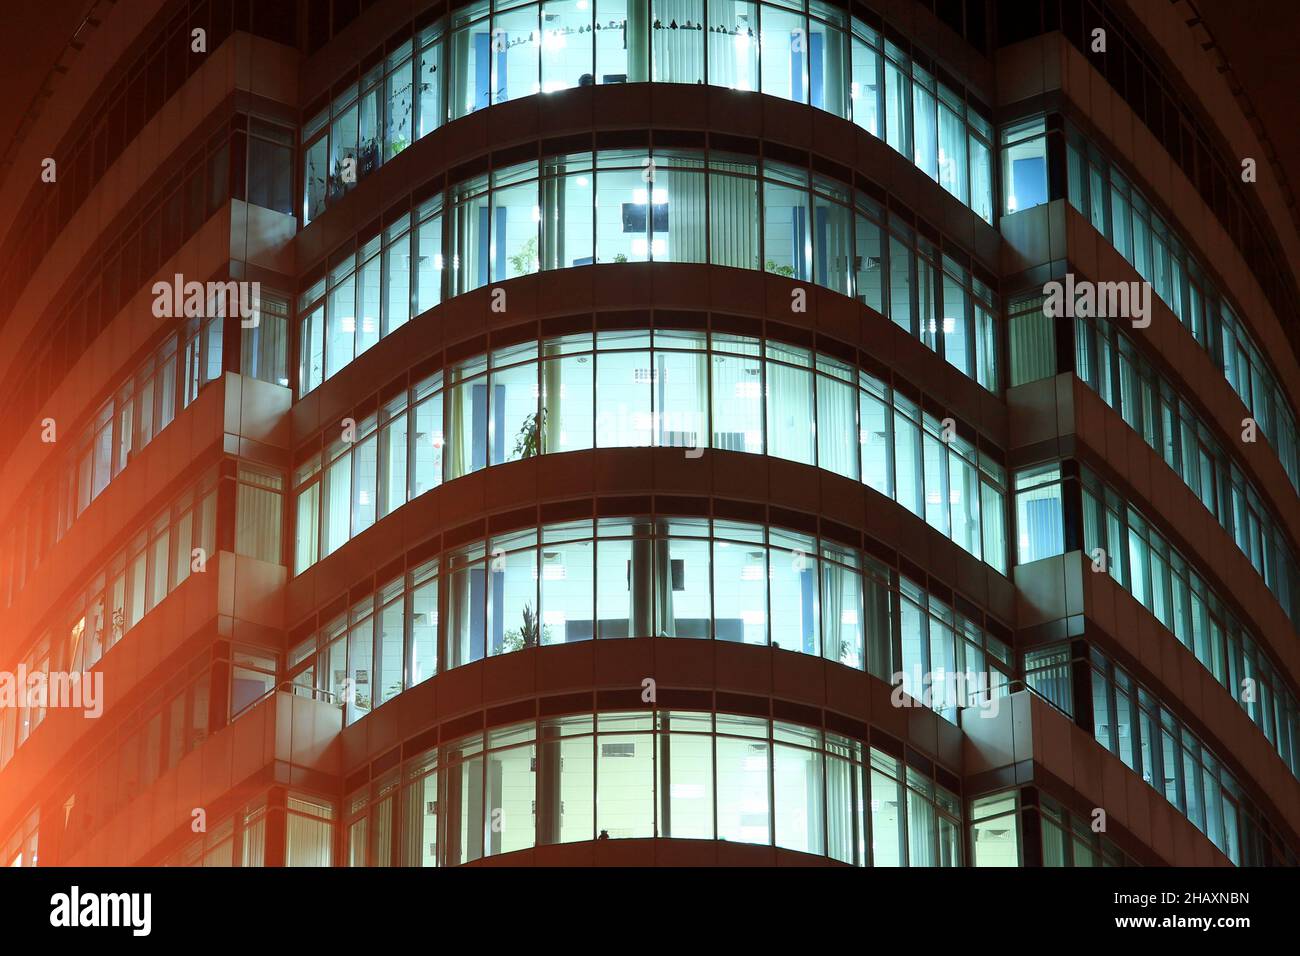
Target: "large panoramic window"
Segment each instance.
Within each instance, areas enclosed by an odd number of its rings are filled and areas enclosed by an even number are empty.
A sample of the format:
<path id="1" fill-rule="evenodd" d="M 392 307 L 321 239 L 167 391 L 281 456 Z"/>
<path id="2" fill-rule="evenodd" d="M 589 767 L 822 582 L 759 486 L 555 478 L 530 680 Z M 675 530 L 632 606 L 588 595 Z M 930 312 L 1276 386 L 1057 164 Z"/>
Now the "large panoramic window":
<path id="1" fill-rule="evenodd" d="M 409 219 L 404 216 L 331 261 L 327 275 L 299 296 L 299 393 L 306 394 L 411 318 L 452 296 L 532 272 L 604 262 L 705 262 L 764 271 L 829 288 L 883 311 L 964 374 L 993 392 L 999 387 L 997 296 L 964 251 L 950 244 L 938 245 L 869 197 L 833 179 L 785 163 L 734 156 L 685 150 L 613 150 L 557 156 L 507 167 L 460 182 L 423 202 Z M 781 389 L 798 374 L 776 376 Z M 807 453 L 775 453 L 807 462 Z"/>
<path id="2" fill-rule="evenodd" d="M 897 500 L 973 556 L 1006 573 L 1005 472 L 997 453 L 976 444 L 973 435 L 947 434 L 943 420 L 853 365 L 796 346 L 728 333 L 620 330 L 551 338 L 461 360 L 450 369 L 433 374 L 356 423 L 352 435 L 332 437 L 327 446 L 302 458 L 295 471 L 295 573 L 300 573 L 409 500 L 443 483 L 479 470 L 539 455 L 601 447 L 707 447 L 778 457 L 824 469 L 864 483 Z"/>
<path id="3" fill-rule="evenodd" d="M 824 0 L 764 3 L 741 0 L 550 0 L 534 3 L 476 0 L 403 42 L 304 126 L 301 143 L 303 223 L 311 222 L 363 178 L 444 123 L 499 103 L 583 86 L 647 82 L 712 85 L 745 92 L 756 91 L 811 106 L 850 120 L 887 142 L 987 222 L 992 222 L 991 129 L 983 108 L 912 61 L 905 50 L 882 39 L 879 31 Z M 627 261 L 645 261 L 624 250 Z M 681 243 L 660 237 L 669 248 Z"/>
<path id="4" fill-rule="evenodd" d="M 805 534 L 743 522 L 684 517 L 627 516 L 554 523 L 457 546 L 384 583 L 375 593 L 359 599 L 290 650 L 290 673 L 295 692 L 335 704 L 350 723 L 439 671 L 531 648 L 628 637 L 718 640 L 762 646 L 826 659 L 897 683 L 952 722 L 960 709 L 1009 692 L 1011 654 L 1000 624 L 978 621 L 854 547 Z M 946 677 L 928 694 L 924 674 L 965 675 L 949 687 Z"/>
<path id="5" fill-rule="evenodd" d="M 402 767 L 352 792 L 346 802 L 347 862 L 353 866 L 449 866 L 530 847 L 600 839 L 666 837 L 737 842 L 777 847 L 861 866 L 960 866 L 961 800 L 933 778 L 934 768 L 911 765 L 851 737 L 796 723 L 723 713 L 663 710 L 572 715 L 506 725 L 450 741 L 409 758 Z M 400 858 L 391 857 L 395 836 Z"/>

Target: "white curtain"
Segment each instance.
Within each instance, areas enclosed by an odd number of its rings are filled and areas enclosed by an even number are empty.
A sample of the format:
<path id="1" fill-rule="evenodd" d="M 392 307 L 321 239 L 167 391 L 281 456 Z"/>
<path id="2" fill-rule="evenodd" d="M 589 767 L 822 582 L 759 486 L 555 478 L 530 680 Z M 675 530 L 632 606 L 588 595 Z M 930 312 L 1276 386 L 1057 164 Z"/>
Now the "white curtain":
<path id="1" fill-rule="evenodd" d="M 707 261 L 705 173 L 672 170 L 660 172 L 651 186 L 666 191 L 668 210 L 668 244 L 665 258 L 669 261 L 702 263 Z M 653 221 L 653 193 L 648 213 Z"/>
<path id="2" fill-rule="evenodd" d="M 704 79 L 704 5 L 702 0 L 655 0 L 653 7 L 652 33 L 654 76 L 656 82 L 698 83 Z"/>
<path id="3" fill-rule="evenodd" d="M 854 385 L 839 379 L 824 375 L 817 375 L 817 412 L 816 431 L 818 438 L 818 467 L 855 479 L 858 477 L 858 427 Z"/>
<path id="4" fill-rule="evenodd" d="M 759 39 L 756 18 L 751 14 L 726 16 L 734 4 L 724 4 L 720 10 L 710 7 L 706 32 L 708 47 L 709 73 L 707 80 L 709 84 L 744 91 L 755 91 L 759 89 L 759 78 L 756 71 Z"/>
<path id="5" fill-rule="evenodd" d="M 290 867 L 326 867 L 331 865 L 332 849 L 332 825 L 327 821 L 310 818 L 290 812 L 288 816 L 287 846 L 285 864 Z"/>
<path id="6" fill-rule="evenodd" d="M 259 867 L 265 865 L 265 839 L 266 821 L 265 814 L 263 811 L 253 823 L 245 826 L 242 838 L 242 867 Z"/>
<path id="7" fill-rule="evenodd" d="M 823 562 L 822 567 L 822 590 L 823 654 L 826 659 L 840 662 L 852 666 L 854 662 L 852 646 L 842 646 L 843 630 L 842 619 L 844 607 L 843 593 L 847 571 L 831 562 Z"/>
<path id="8" fill-rule="evenodd" d="M 482 194 L 472 199 L 465 199 L 456 203 L 453 212 L 452 254 L 454 266 L 453 294 L 460 294 L 477 288 L 480 284 L 480 276 L 486 274 L 486 264 L 483 260 L 487 253 L 488 245 L 484 233 L 486 217 L 482 213 L 487 207 L 487 194 Z"/>
<path id="9" fill-rule="evenodd" d="M 768 454 L 810 464 L 811 428 L 813 421 L 811 371 L 768 361 L 766 368 Z"/>
<path id="10" fill-rule="evenodd" d="M 827 26 L 824 30 L 822 77 L 822 98 L 821 108 L 837 116 L 846 117 L 848 113 L 846 103 L 850 78 L 848 74 L 846 53 L 847 41 L 847 34 Z"/>
<path id="11" fill-rule="evenodd" d="M 709 211 L 711 260 L 712 264 L 751 269 L 761 269 L 758 240 L 757 180 L 715 173 L 710 175 L 709 192 Z"/>
<path id="12" fill-rule="evenodd" d="M 281 559 L 281 479 L 275 475 L 268 475 L 248 469 L 240 469 L 237 499 L 236 553 L 266 561 L 277 564 Z"/>
<path id="13" fill-rule="evenodd" d="M 715 356 L 711 364 L 713 404 L 712 447 L 726 450 L 762 453 L 762 414 L 760 402 L 761 388 L 760 362 L 756 359 L 729 356 Z M 754 431 L 747 446 L 746 431 Z"/>

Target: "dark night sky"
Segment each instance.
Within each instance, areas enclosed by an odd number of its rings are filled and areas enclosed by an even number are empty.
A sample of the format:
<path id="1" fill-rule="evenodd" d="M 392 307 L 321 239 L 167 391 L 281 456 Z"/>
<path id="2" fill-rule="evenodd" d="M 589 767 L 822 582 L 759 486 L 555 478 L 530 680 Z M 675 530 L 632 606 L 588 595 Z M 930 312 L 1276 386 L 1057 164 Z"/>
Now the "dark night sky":
<path id="1" fill-rule="evenodd" d="M 1300 120 L 1297 116 L 1300 94 L 1296 91 L 1300 66 L 1300 0 L 1195 0 L 1206 24 L 1255 107 L 1282 165 L 1285 178 L 1300 202 Z"/>
<path id="2" fill-rule="evenodd" d="M 1297 120 L 1297 73 L 1300 66 L 1300 0 L 1196 0 L 1204 19 L 1254 103 L 1273 142 L 1293 190 L 1300 196 L 1300 124 Z M 92 4 L 92 0 L 0 0 L 5 23 L 0 35 L 0 113 L 0 144 L 7 146 L 19 120 L 46 73 Z"/>

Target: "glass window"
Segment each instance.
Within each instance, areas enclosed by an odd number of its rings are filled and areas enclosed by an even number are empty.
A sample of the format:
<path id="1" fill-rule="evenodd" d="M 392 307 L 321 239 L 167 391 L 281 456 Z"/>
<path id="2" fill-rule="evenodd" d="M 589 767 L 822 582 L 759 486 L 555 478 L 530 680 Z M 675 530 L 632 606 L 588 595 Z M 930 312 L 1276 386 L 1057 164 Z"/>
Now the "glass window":
<path id="1" fill-rule="evenodd" d="M 850 118 L 849 36 L 846 30 L 848 19 L 842 10 L 820 0 L 812 0 L 811 11 L 815 16 L 809 20 L 808 43 L 809 101 L 813 107 L 824 110 L 842 118 Z"/>
<path id="2" fill-rule="evenodd" d="M 539 65 L 541 38 L 539 27 L 539 5 L 534 3 L 495 13 L 492 23 L 491 103 L 499 103 L 540 92 Z"/>
<path id="3" fill-rule="evenodd" d="M 473 548 L 461 549 L 448 556 L 448 608 L 447 667 L 452 668 L 481 659 L 486 655 L 486 609 L 487 569 L 481 544 Z"/>
<path id="4" fill-rule="evenodd" d="M 1016 510 L 1018 563 L 1022 564 L 1064 552 L 1064 532 L 1059 469 L 1057 465 L 1046 465 L 1020 472 L 1016 477 Z"/>
<path id="5" fill-rule="evenodd" d="M 765 182 L 763 189 L 764 270 L 803 282 L 812 279 L 812 243 L 810 233 L 812 225 L 809 219 L 809 196 L 807 190 Z"/>
<path id="6" fill-rule="evenodd" d="M 444 117 L 444 109 L 442 99 L 443 73 L 441 69 L 443 64 L 443 43 L 440 25 L 428 29 L 420 37 L 420 51 L 417 71 L 418 97 L 416 101 L 418 138 L 422 138 L 441 125 Z"/>
<path id="7" fill-rule="evenodd" d="M 666 252 L 666 242 L 672 214 L 668 202 L 667 190 L 654 182 L 655 170 L 649 157 L 629 157 L 628 162 L 638 164 L 636 169 L 600 171 L 596 186 L 596 261 L 620 263 L 650 261 L 652 244 L 658 243 L 657 251 L 662 257 Z"/>
<path id="8" fill-rule="evenodd" d="M 885 60 L 884 72 L 885 78 L 886 142 L 897 151 L 910 158 L 912 154 L 911 145 L 911 110 L 910 79 L 907 75 L 905 67 L 899 65 L 894 56 L 894 50 L 890 44 L 890 54 Z"/>
<path id="9" fill-rule="evenodd" d="M 633 528 L 630 522 L 619 521 L 617 528 L 607 527 L 601 530 L 606 534 L 619 533 L 622 537 L 601 537 L 596 546 L 597 576 L 597 636 L 602 639 L 652 635 L 646 598 L 640 588 L 635 593 L 631 586 L 634 574 L 639 582 L 646 579 L 641 575 L 651 575 L 653 567 L 653 552 L 644 529 L 639 530 L 643 536 L 632 540 Z M 636 603 L 634 619 L 634 597 Z"/>
<path id="10" fill-rule="evenodd" d="M 659 753 L 659 836 L 679 839 L 714 839 L 713 738 L 705 734 L 667 732 L 675 723 L 675 714 L 660 712 Z M 693 721 L 684 726 L 695 726 Z"/>
<path id="11" fill-rule="evenodd" d="M 874 750 L 871 754 L 871 794 L 870 799 L 871 815 L 872 865 L 878 867 L 897 867 L 907 865 L 904 853 L 904 816 L 902 786 L 897 777 L 899 770 L 898 762 Z"/>
<path id="12" fill-rule="evenodd" d="M 601 84 L 646 82 L 649 78 L 649 18 L 643 13 L 635 12 L 629 17 L 629 0 L 594 0 L 596 7 L 596 80 Z M 633 9 L 644 11 L 644 6 L 639 8 L 633 3 Z"/>
<path id="13" fill-rule="evenodd" d="M 488 3 L 484 0 L 480 1 L 457 12 L 454 23 L 464 24 L 476 17 L 483 17 L 476 22 L 456 29 L 451 36 L 450 53 L 451 72 L 449 92 L 450 104 L 450 118 L 456 119 L 488 106 L 493 92 L 493 57 L 505 58 L 505 49 L 494 50 L 487 17 Z"/>
<path id="14" fill-rule="evenodd" d="M 971 802 L 971 829 L 972 865 L 976 867 L 1015 867 L 1020 865 L 1020 852 L 1018 834 L 1017 794 L 1013 792 L 977 798 Z"/>
<path id="15" fill-rule="evenodd" d="M 541 364 L 541 446 L 544 453 L 554 453 L 591 448 L 593 444 L 594 396 L 593 378 L 594 360 L 591 354 L 549 358 Z M 555 342 L 546 342 L 543 346 L 544 355 L 560 354 L 564 346 Z"/>
<path id="16" fill-rule="evenodd" d="M 707 52 L 710 84 L 740 91 L 755 91 L 759 89 L 759 29 L 758 4 L 744 0 L 711 0 L 708 11 Z"/>
<path id="17" fill-rule="evenodd" d="M 1004 214 L 1010 214 L 1048 202 L 1047 151 L 1044 120 L 1040 117 L 1013 124 L 1002 131 Z"/>
<path id="18" fill-rule="evenodd" d="M 542 720 L 538 749 L 538 768 L 540 784 L 537 789 L 537 844 L 543 845 L 592 840 L 595 817 L 595 739 L 591 734 L 591 716 Z M 583 722 L 587 733 L 581 736 Z"/>
<path id="19" fill-rule="evenodd" d="M 938 162 L 939 182 L 948 192 L 964 203 L 969 203 L 969 190 L 967 166 L 967 132 L 962 117 L 964 111 L 959 98 L 940 85 L 940 101 L 938 113 Z"/>
<path id="20" fill-rule="evenodd" d="M 808 103 L 807 22 L 802 15 L 765 4 L 762 12 L 761 49 L 760 61 L 763 93 L 802 103 Z"/>
<path id="21" fill-rule="evenodd" d="M 538 578 L 536 549 L 504 550 L 517 547 L 522 541 L 535 541 L 535 532 L 505 540 L 493 539 L 489 557 L 488 582 L 488 625 L 490 636 L 488 653 L 493 656 L 539 646 L 541 642 L 541 624 L 538 613 Z"/>
<path id="22" fill-rule="evenodd" d="M 813 396 L 813 377 L 810 353 L 806 350 L 769 342 L 766 347 L 769 360 L 766 364 L 766 414 L 769 430 L 769 454 L 810 465 L 814 463 Z"/>
<path id="23" fill-rule="evenodd" d="M 773 646 L 789 651 L 813 655 L 820 655 L 820 641 L 818 579 L 818 561 L 812 540 L 799 535 L 783 534 L 779 539 L 788 547 L 773 547 L 770 552 L 769 574 L 771 593 L 771 641 Z"/>
<path id="24" fill-rule="evenodd" d="M 539 404 L 538 366 L 535 360 L 492 372 L 490 377 L 491 389 L 489 432 L 489 463 L 494 465 L 536 456 L 542 452 L 543 430 Z M 531 343 L 519 355 L 536 356 L 536 345 Z"/>
<path id="25" fill-rule="evenodd" d="M 703 335 L 693 336 L 683 333 L 683 343 L 702 350 L 698 352 L 655 352 L 655 445 L 671 447 L 700 448 L 707 447 L 708 425 L 708 356 L 703 350 Z M 660 333 L 656 333 L 656 344 L 676 344 Z"/>
<path id="26" fill-rule="evenodd" d="M 596 373 L 597 392 L 596 447 L 649 446 L 652 438 L 652 389 L 654 376 L 648 351 L 601 352 L 598 357 Z"/>
<path id="27" fill-rule="evenodd" d="M 855 17 L 852 22 L 851 83 L 852 117 L 854 122 L 875 136 L 881 137 L 883 133 L 881 122 L 882 107 L 881 100 L 883 85 L 881 75 L 882 60 L 878 51 L 878 35 Z"/>
<path id="28" fill-rule="evenodd" d="M 588 640 L 594 638 L 595 548 L 591 540 L 542 544 L 539 555 L 541 618 L 541 644 L 548 645 Z"/>
<path id="29" fill-rule="evenodd" d="M 914 78 L 912 86 L 913 98 L 913 162 L 933 180 L 939 180 L 938 137 L 936 110 L 936 101 L 933 91 L 935 82 L 925 71 L 913 65 Z"/>
<path id="30" fill-rule="evenodd" d="M 652 735 L 647 733 L 618 733 L 597 736 L 596 772 L 597 776 L 596 823 L 597 839 L 646 838 L 654 837 L 654 819 L 655 765 Z"/>
<path id="31" fill-rule="evenodd" d="M 825 826 L 823 804 L 823 754 L 818 750 L 776 743 L 773 750 L 775 841 L 777 846 L 807 853 L 824 854 Z M 821 732 L 811 731 L 817 739 Z"/>
<path id="32" fill-rule="evenodd" d="M 717 792 L 717 839 L 741 843 L 771 844 L 771 802 L 769 794 L 769 775 L 771 745 L 765 740 L 718 736 L 716 742 Z"/>
<path id="33" fill-rule="evenodd" d="M 589 0 L 545 0 L 542 5 L 541 56 L 541 92 L 550 93 L 575 87 L 593 85 L 593 9 Z"/>
<path id="34" fill-rule="evenodd" d="M 858 478 L 859 461 L 858 446 L 859 427 L 857 416 L 856 388 L 852 380 L 853 371 L 849 366 L 826 359 L 818 359 L 819 369 L 831 371 L 832 375 L 818 374 L 816 382 L 817 401 L 816 418 L 817 460 L 819 467 L 854 479 Z"/>
<path id="35" fill-rule="evenodd" d="M 435 578 L 414 588 L 411 593 L 410 642 L 406 658 L 406 687 L 413 687 L 437 673 L 438 619 L 438 582 Z"/>
<path id="36" fill-rule="evenodd" d="M 534 808 L 536 803 L 535 772 L 537 753 L 534 743 L 491 751 L 486 762 L 487 844 L 485 850 L 487 856 L 529 848 L 535 844 Z M 525 724 L 525 731 L 531 736 L 533 726 Z M 512 728 L 504 728 L 493 733 L 500 734 L 509 732 Z"/>
<path id="37" fill-rule="evenodd" d="M 859 670 L 866 666 L 862 612 L 862 577 L 857 569 L 858 559 L 854 551 L 824 545 L 823 556 L 830 559 L 822 563 L 822 614 L 824 630 L 824 650 L 826 658 Z"/>
<path id="38" fill-rule="evenodd" d="M 704 0 L 653 0 L 651 33 L 654 81 L 661 82 L 700 84 L 704 82 Z"/>
<path id="39" fill-rule="evenodd" d="M 766 549 L 761 543 L 717 540 L 713 546 L 714 635 L 716 639 L 759 645 L 767 644 L 767 590 L 768 574 Z"/>
<path id="40" fill-rule="evenodd" d="M 496 282 L 537 272 L 540 266 L 538 249 L 541 212 L 538 202 L 538 185 L 535 180 L 506 188 L 497 188 L 492 191 L 492 231 L 490 280 Z"/>
<path id="41" fill-rule="evenodd" d="M 764 448 L 762 363 L 758 356 L 758 342 L 721 342 L 715 337 L 714 348 L 741 351 L 746 354 L 713 354 L 712 359 L 712 448 L 761 454 Z"/>

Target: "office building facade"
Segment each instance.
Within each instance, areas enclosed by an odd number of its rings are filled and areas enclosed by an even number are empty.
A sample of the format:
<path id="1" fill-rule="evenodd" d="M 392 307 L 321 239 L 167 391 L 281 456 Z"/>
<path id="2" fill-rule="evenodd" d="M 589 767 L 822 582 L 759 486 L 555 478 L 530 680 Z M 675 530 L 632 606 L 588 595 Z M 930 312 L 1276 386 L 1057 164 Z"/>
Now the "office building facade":
<path id="1" fill-rule="evenodd" d="M 1300 845 L 1300 489 L 1297 230 L 1261 133 L 1232 95 L 1189 5 L 1117 0 L 763 0 L 320 0 L 268 3 L 233 0 L 104 1 L 94 8 L 9 149 L 0 210 L 0 394 L 9 409 L 0 446 L 0 663 L 15 694 L 0 710 L 0 850 L 5 864 L 222 866 L 691 865 L 985 866 L 1294 865 Z"/>

